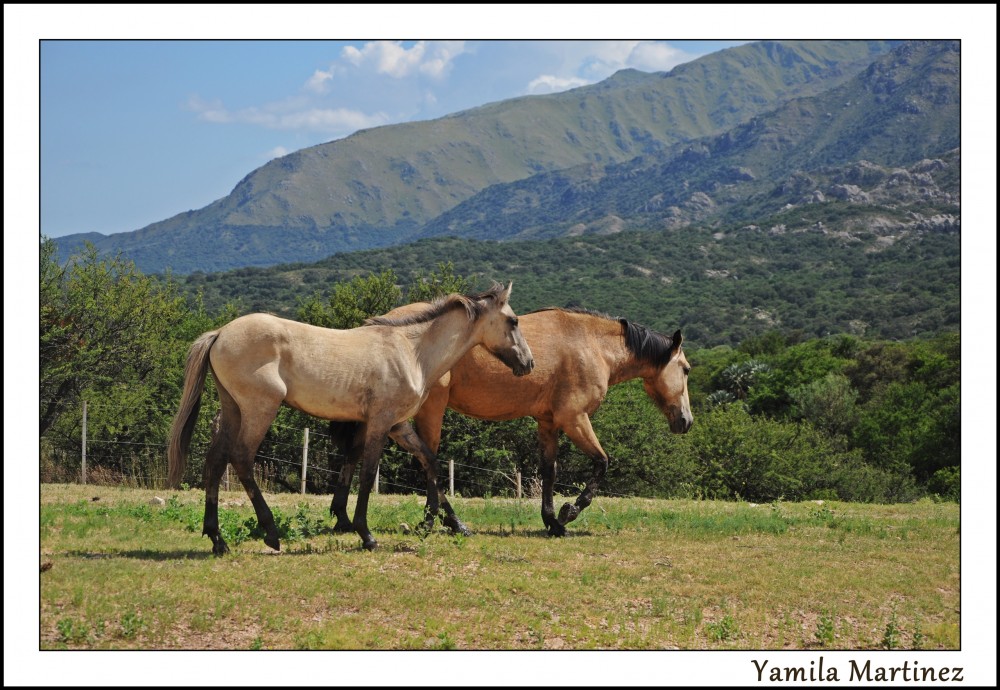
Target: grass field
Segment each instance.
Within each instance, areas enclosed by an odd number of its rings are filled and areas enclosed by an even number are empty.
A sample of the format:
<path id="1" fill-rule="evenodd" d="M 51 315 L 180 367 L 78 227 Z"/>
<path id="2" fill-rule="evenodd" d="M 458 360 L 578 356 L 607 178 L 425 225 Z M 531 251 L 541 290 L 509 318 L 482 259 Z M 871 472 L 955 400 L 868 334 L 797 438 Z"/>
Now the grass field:
<path id="1" fill-rule="evenodd" d="M 762 504 L 598 497 L 560 540 L 545 537 L 537 499 L 455 499 L 456 511 L 475 533 L 467 538 L 436 531 L 422 538 L 403 529 L 420 521 L 422 496 L 374 495 L 368 519 L 380 547 L 374 552 L 362 551 L 358 536 L 333 534 L 328 496 L 267 495 L 283 536 L 279 554 L 253 535 L 253 511 L 244 493 L 222 493 L 220 519 L 232 554 L 213 558 L 210 541 L 201 535 L 203 490 L 169 492 L 75 485 L 40 486 L 40 649 L 367 649 L 869 650 L 888 649 L 959 650 L 959 506 L 948 503 L 877 505 L 818 502 Z M 163 505 L 150 504 L 155 495 L 166 499 Z"/>

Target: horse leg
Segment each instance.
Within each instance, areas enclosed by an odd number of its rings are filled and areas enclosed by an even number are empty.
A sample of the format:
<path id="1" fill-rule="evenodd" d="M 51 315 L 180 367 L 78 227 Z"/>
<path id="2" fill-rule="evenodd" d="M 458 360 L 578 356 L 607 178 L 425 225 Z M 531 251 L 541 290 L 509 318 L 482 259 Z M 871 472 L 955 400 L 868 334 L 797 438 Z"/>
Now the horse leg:
<path id="1" fill-rule="evenodd" d="M 227 456 L 229 426 L 223 426 L 223 412 L 220 411 L 213 422 L 213 431 L 209 449 L 207 453 L 203 476 L 206 489 L 205 511 L 203 526 L 203 534 L 211 539 L 213 546 L 213 555 L 221 556 L 229 552 L 228 546 L 220 534 L 218 516 L 218 495 L 221 478 L 228 463 Z M 220 388 L 220 398 L 225 394 Z M 226 410 L 228 423 L 230 411 Z M 238 415 L 238 407 L 235 413 Z"/>
<path id="2" fill-rule="evenodd" d="M 354 440 L 357 435 L 359 424 L 352 422 L 335 422 L 331 421 L 329 426 L 331 436 L 343 459 L 341 465 L 337 482 L 333 490 L 333 497 L 330 508 L 330 514 L 337 517 L 334 531 L 340 533 L 352 532 L 354 529 L 346 510 L 349 492 L 357 460 L 363 445 L 354 446 Z"/>
<path id="3" fill-rule="evenodd" d="M 471 533 L 459 519 L 448 501 L 444 491 L 439 482 L 440 468 L 437 455 L 428 448 L 409 422 L 404 422 L 391 429 L 388 435 L 405 450 L 417 457 L 425 471 L 427 479 L 427 500 L 422 528 L 427 531 L 431 530 L 436 515 L 443 510 L 442 522 L 453 534 L 458 533 L 469 537 Z"/>
<path id="4" fill-rule="evenodd" d="M 565 425 L 563 429 L 572 442 L 582 451 L 591 458 L 593 465 L 593 474 L 576 500 L 574 504 L 565 503 L 559 511 L 558 522 L 563 525 L 567 524 L 577 518 L 581 511 L 590 505 L 597 490 L 607 471 L 609 463 L 609 458 L 601 446 L 593 430 L 589 416 L 585 413 L 581 412 L 569 423 Z"/>
<path id="5" fill-rule="evenodd" d="M 556 518 L 553 503 L 553 489 L 557 474 L 558 430 L 551 420 L 538 419 L 538 436 L 540 448 L 540 472 L 542 479 L 542 506 L 541 510 L 542 518 L 550 536 L 560 537 L 565 535 L 565 528 Z"/>
<path id="6" fill-rule="evenodd" d="M 264 543 L 276 550 L 280 550 L 279 538 L 273 515 L 264 498 L 253 476 L 254 460 L 260 445 L 277 412 L 278 404 L 274 404 L 265 411 L 259 411 L 251 420 L 245 415 L 233 455 L 232 462 L 256 513 L 258 524 L 265 532 Z"/>
<path id="7" fill-rule="evenodd" d="M 440 445 L 442 424 L 449 397 L 449 387 L 439 382 L 432 387 L 429 395 L 413 419 L 420 447 L 427 456 L 427 461 L 415 450 L 406 448 L 420 460 L 426 472 L 430 473 L 432 466 L 436 477 L 440 478 L 440 465 L 437 454 Z M 438 492 L 441 509 L 446 513 L 441 522 L 452 532 L 470 537 L 471 533 L 458 517 L 450 503 L 438 478 Z M 428 482 L 428 509 L 430 498 L 430 487 Z"/>
<path id="8" fill-rule="evenodd" d="M 361 456 L 361 472 L 358 498 L 353 523 L 355 530 L 361 538 L 363 547 L 367 550 L 374 550 L 377 546 L 377 542 L 370 533 L 367 522 L 367 510 L 370 493 L 373 488 L 381 454 L 383 450 L 387 436 L 387 430 L 371 430 L 368 424 L 364 424 L 358 436 L 364 438 L 364 444 Z"/>

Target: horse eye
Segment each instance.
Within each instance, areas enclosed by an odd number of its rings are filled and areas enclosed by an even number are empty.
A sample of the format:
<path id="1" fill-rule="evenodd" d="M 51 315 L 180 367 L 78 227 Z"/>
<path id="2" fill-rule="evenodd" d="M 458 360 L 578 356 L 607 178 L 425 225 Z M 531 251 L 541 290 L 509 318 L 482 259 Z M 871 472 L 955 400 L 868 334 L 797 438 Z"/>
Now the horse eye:
<path id="1" fill-rule="evenodd" d="M 515 328 L 518 324 L 518 318 L 516 317 L 510 317 L 509 320 L 509 324 Z"/>

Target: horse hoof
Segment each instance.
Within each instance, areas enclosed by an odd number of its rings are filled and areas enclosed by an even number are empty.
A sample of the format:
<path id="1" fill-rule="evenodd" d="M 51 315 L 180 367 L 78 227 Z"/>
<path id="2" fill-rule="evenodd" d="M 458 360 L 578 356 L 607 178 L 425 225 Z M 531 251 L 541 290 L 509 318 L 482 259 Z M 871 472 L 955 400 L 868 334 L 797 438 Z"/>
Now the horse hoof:
<path id="1" fill-rule="evenodd" d="M 573 504 L 565 503 L 561 508 L 558 517 L 558 522 L 562 525 L 568 524 L 577 518 L 580 513 L 580 508 Z"/>
<path id="2" fill-rule="evenodd" d="M 372 551 L 376 549 L 378 544 L 374 539 L 368 541 L 364 541 L 362 545 L 365 550 Z"/>
<path id="3" fill-rule="evenodd" d="M 220 539 L 219 542 L 213 544 L 213 555 L 220 557 L 230 552 L 228 546 L 225 542 Z"/>
<path id="4" fill-rule="evenodd" d="M 443 520 L 443 524 L 448 528 L 451 534 L 460 534 L 465 537 L 471 536 L 471 532 L 458 518 L 448 517 Z"/>
<path id="5" fill-rule="evenodd" d="M 266 545 L 277 551 L 280 551 L 280 546 L 278 537 L 275 535 L 270 535 L 264 538 L 264 542 Z"/>
<path id="6" fill-rule="evenodd" d="M 566 532 L 565 527 L 561 524 L 556 523 L 549 525 L 548 532 L 549 536 L 554 537 L 561 537 L 565 536 Z"/>

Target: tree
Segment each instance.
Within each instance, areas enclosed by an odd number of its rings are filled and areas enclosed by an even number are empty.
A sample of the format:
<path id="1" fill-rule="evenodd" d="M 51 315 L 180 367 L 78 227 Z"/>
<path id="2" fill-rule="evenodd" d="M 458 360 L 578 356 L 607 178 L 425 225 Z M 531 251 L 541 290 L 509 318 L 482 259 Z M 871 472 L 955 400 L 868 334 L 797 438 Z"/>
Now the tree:
<path id="1" fill-rule="evenodd" d="M 473 281 L 469 279 L 455 274 L 453 261 L 445 262 L 440 262 L 436 270 L 431 270 L 425 278 L 422 273 L 418 273 L 408 292 L 408 299 L 410 303 L 421 301 L 431 301 L 452 293 L 465 294 L 471 290 Z"/>
<path id="2" fill-rule="evenodd" d="M 397 285 L 396 275 L 390 268 L 379 274 L 371 274 L 365 278 L 357 276 L 347 283 L 339 283 L 334 286 L 332 293 L 325 303 L 320 295 L 314 295 L 299 306 L 297 313 L 299 320 L 327 328 L 348 329 L 361 326 L 366 319 L 384 314 L 399 305 L 402 298 L 402 291 Z"/>
<path id="3" fill-rule="evenodd" d="M 720 380 L 721 388 L 731 393 L 736 399 L 745 400 L 749 392 L 761 375 L 767 373 L 770 369 L 769 364 L 756 360 L 748 360 L 741 362 L 735 363 L 727 367 L 720 373 Z"/>
<path id="4" fill-rule="evenodd" d="M 849 380 L 841 374 L 831 372 L 825 377 L 792 389 L 789 393 L 798 415 L 820 429 L 837 436 L 849 436 L 859 417 L 859 413 L 856 403 L 858 395 L 850 386 Z"/>
<path id="5" fill-rule="evenodd" d="M 102 390 L 120 382 L 142 383 L 171 358 L 170 334 L 183 317 L 183 300 L 172 282 L 158 284 L 140 273 L 132 262 L 123 260 L 120 255 L 102 259 L 93 245 L 88 242 L 83 253 L 62 266 L 57 263 L 55 242 L 43 236 L 40 254 L 40 435 L 44 435 L 64 410 L 78 400 L 85 389 Z"/>

